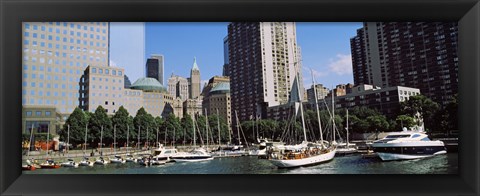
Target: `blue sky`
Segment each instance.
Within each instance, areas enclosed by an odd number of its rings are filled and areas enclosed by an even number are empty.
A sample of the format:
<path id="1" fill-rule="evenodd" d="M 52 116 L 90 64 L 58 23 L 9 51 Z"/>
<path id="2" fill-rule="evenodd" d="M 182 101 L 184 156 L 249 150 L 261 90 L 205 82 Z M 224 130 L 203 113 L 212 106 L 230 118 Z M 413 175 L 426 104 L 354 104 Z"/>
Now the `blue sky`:
<path id="1" fill-rule="evenodd" d="M 111 54 L 110 58 L 113 63 L 124 68 L 132 83 L 137 79 L 144 76 L 144 70 L 146 59 L 152 54 L 163 54 L 165 58 L 165 84 L 172 73 L 188 78 L 195 56 L 201 72 L 201 80 L 206 81 L 213 76 L 222 74 L 223 58 L 223 39 L 227 34 L 227 23 L 180 23 L 111 23 Z M 310 86 L 311 80 L 310 66 L 314 71 L 317 83 L 321 83 L 328 87 L 342 83 L 354 83 L 351 69 L 350 40 L 356 33 L 356 29 L 361 27 L 362 23 L 296 23 L 297 29 L 297 41 L 302 49 L 304 83 L 306 87 Z M 146 45 L 139 44 L 144 38 Z M 143 24 L 145 24 L 143 32 Z"/>

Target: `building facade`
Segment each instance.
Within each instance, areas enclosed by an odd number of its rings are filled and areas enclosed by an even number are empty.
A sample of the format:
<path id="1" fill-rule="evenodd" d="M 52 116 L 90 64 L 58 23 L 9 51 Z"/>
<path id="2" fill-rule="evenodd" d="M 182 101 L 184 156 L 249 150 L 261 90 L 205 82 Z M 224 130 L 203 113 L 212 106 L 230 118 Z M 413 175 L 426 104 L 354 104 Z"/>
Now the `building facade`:
<path id="1" fill-rule="evenodd" d="M 430 98 L 439 104 L 444 105 L 450 101 L 453 95 L 458 92 L 458 56 L 457 52 L 458 40 L 458 24 L 455 22 L 366 22 L 363 27 L 357 31 L 357 35 L 351 39 L 352 61 L 355 84 L 370 84 L 384 88 L 394 86 L 406 86 L 420 89 L 422 94 Z"/>
<path id="2" fill-rule="evenodd" d="M 303 81 L 301 78 L 301 67 L 298 47 L 296 41 L 296 30 L 295 23 L 291 22 L 233 22 L 228 25 L 228 59 L 232 102 L 232 112 L 237 111 L 240 121 L 248 120 L 251 115 L 257 116 L 266 117 L 267 108 L 287 103 L 293 100 L 298 100 L 299 96 L 303 97 L 303 91 L 299 93 L 291 91 L 299 90 L 298 85 L 303 88 Z M 299 85 L 293 82 L 299 77 Z"/>
<path id="3" fill-rule="evenodd" d="M 329 93 L 329 89 L 325 87 L 321 84 L 316 84 L 314 87 L 312 84 L 311 88 L 307 89 L 307 98 L 308 102 L 313 103 L 315 103 L 315 90 L 316 90 L 317 95 L 317 99 L 321 99 L 325 98 L 328 94 Z M 316 89 L 314 89 L 315 87 Z"/>
<path id="4" fill-rule="evenodd" d="M 410 96 L 420 95 L 420 90 L 416 88 L 405 87 L 399 86 L 383 88 L 375 87 L 371 85 L 359 85 L 352 88 L 352 93 L 347 94 L 342 96 L 336 96 L 334 100 L 335 102 L 335 108 L 342 109 L 347 109 L 359 106 L 364 106 L 376 110 L 387 117 L 392 119 L 396 118 L 400 111 L 400 103 L 409 99 Z M 325 109 L 326 105 L 331 109 L 331 97 L 327 96 L 324 100 L 326 104 L 319 104 L 319 108 Z"/>
<path id="5" fill-rule="evenodd" d="M 176 75 L 172 74 L 168 80 L 168 91 L 170 95 L 176 98 L 178 98 L 184 101 L 189 98 L 189 86 L 188 81 L 186 78 Z"/>
<path id="6" fill-rule="evenodd" d="M 53 106 L 62 117 L 63 121 L 79 104 L 79 83 L 82 75 L 85 69 L 88 65 L 97 66 L 107 66 L 109 62 L 109 23 L 105 22 L 24 22 L 22 25 L 23 32 L 22 53 L 23 58 L 22 62 L 23 70 L 22 93 L 22 105 L 27 106 Z"/>
<path id="7" fill-rule="evenodd" d="M 196 99 L 187 99 L 187 100 L 183 102 L 183 115 L 190 115 L 193 119 L 194 115 L 199 115 L 203 113 L 202 110 L 202 99 L 203 98 L 199 97 Z"/>
<path id="8" fill-rule="evenodd" d="M 174 99 L 156 79 L 152 78 L 141 78 L 134 82 L 128 89 L 124 88 L 124 68 L 113 67 L 88 66 L 82 77 L 81 87 L 79 91 L 80 95 L 80 107 L 85 111 L 94 112 L 98 106 L 102 106 L 106 111 L 108 115 L 113 115 L 121 105 L 128 111 L 130 115 L 135 116 L 137 111 L 142 107 L 149 113 L 156 117 L 158 116 L 165 117 L 169 114 L 174 112 L 174 106 L 173 108 Z"/>
<path id="9" fill-rule="evenodd" d="M 30 134 L 33 130 L 33 133 L 45 133 L 49 132 L 51 134 L 56 134 L 60 127 L 60 123 L 59 122 L 61 117 L 58 113 L 55 106 L 37 106 L 24 105 L 22 108 L 22 134 Z"/>
<path id="10" fill-rule="evenodd" d="M 230 72 L 229 63 L 229 51 L 228 44 L 229 44 L 228 40 L 228 36 L 226 36 L 223 41 L 224 51 L 224 62 L 222 75 L 225 76 L 229 76 L 229 70 Z"/>
<path id="11" fill-rule="evenodd" d="M 160 83 L 160 84 L 164 85 L 164 56 L 160 54 L 152 54 L 150 58 L 147 59 L 146 66 L 146 70 L 145 68 L 146 73 L 145 76 L 150 78 L 154 78 L 158 80 Z"/>
<path id="12" fill-rule="evenodd" d="M 225 120 L 230 127 L 232 119 L 231 107 L 230 84 L 229 77 L 215 76 L 210 79 L 208 83 L 203 89 L 202 94 L 203 98 L 202 105 L 202 110 L 203 114 L 214 115 L 218 112 L 219 116 Z"/>

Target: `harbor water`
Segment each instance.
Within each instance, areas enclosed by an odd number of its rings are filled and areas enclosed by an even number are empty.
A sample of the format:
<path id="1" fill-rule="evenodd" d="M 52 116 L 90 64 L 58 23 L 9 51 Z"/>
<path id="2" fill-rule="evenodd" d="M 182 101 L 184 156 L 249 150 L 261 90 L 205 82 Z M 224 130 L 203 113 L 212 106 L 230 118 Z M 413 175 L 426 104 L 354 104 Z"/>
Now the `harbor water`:
<path id="1" fill-rule="evenodd" d="M 157 166 L 145 167 L 135 163 L 115 164 L 108 164 L 104 166 L 95 165 L 91 167 L 66 168 L 64 167 L 57 169 L 38 169 L 34 171 L 23 171 L 24 174 L 458 174 L 458 153 L 449 153 L 428 158 L 412 160 L 392 161 L 383 162 L 378 158 L 365 158 L 358 154 L 341 157 L 335 157 L 332 161 L 313 166 L 288 169 L 279 169 L 274 166 L 267 160 L 259 159 L 253 156 L 249 156 L 222 158 L 216 158 L 210 161 L 198 162 L 176 163 L 168 163 L 164 165 Z"/>

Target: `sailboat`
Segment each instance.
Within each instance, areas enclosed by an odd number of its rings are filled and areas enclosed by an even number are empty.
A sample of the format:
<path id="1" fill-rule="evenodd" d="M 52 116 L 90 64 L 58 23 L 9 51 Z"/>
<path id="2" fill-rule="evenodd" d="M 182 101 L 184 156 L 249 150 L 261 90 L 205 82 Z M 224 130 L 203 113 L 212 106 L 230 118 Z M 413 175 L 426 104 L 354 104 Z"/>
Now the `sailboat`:
<path id="1" fill-rule="evenodd" d="M 202 161 L 213 160 L 213 157 L 203 148 L 197 148 L 196 145 L 196 138 L 195 121 L 195 117 L 193 117 L 193 125 L 194 141 L 193 139 L 194 145 L 194 150 L 190 152 L 186 153 L 178 153 L 172 156 L 172 160 L 174 160 L 176 162 L 195 162 Z"/>
<path id="2" fill-rule="evenodd" d="M 126 149 L 126 153 L 125 162 L 135 162 L 136 160 L 132 155 L 128 153 L 129 136 L 129 127 L 127 124 L 127 136 Z"/>
<path id="3" fill-rule="evenodd" d="M 355 144 L 353 144 L 349 143 L 349 133 L 348 108 L 346 111 L 347 124 L 346 122 L 346 143 L 338 143 L 337 146 L 337 154 L 335 155 L 343 155 L 352 154 L 358 152 L 358 151 Z"/>
<path id="4" fill-rule="evenodd" d="M 104 156 L 102 156 L 94 162 L 95 165 L 106 165 L 108 162 L 102 157 Z M 103 126 L 101 126 L 101 131 L 100 146 L 100 151 L 101 155 L 102 155 L 103 139 Z"/>
<path id="5" fill-rule="evenodd" d="M 85 131 L 85 137 L 84 142 L 85 140 L 84 147 L 84 156 L 83 160 L 79 163 L 79 166 L 93 166 L 93 162 L 88 159 L 90 158 L 86 157 L 86 146 L 87 138 L 88 124 L 86 124 Z"/>
<path id="6" fill-rule="evenodd" d="M 307 137 L 304 118 L 303 109 L 303 105 L 301 102 L 300 90 L 297 90 L 299 101 L 299 105 L 302 122 L 302 124 L 304 139 L 302 143 L 297 145 L 289 146 L 285 146 L 281 148 L 271 148 L 268 152 L 268 160 L 274 165 L 280 168 L 288 168 L 306 166 L 313 165 L 332 160 L 334 158 L 336 151 L 335 146 L 332 145 L 327 148 L 323 146 L 323 140 L 322 136 L 320 145 L 314 143 L 308 142 Z M 297 89 L 300 89 L 298 79 L 298 70 L 296 76 Z M 317 116 L 319 120 L 318 109 L 318 103 L 317 105 Z M 317 100 L 317 95 L 315 90 L 315 96 L 315 100 Z M 321 126 L 319 123 L 320 133 L 321 131 Z"/>
<path id="7" fill-rule="evenodd" d="M 127 161 L 125 160 L 121 157 L 122 156 L 116 154 L 116 125 L 114 125 L 114 148 L 113 146 L 114 150 L 114 158 L 110 159 L 110 163 L 124 163 Z"/>
<path id="8" fill-rule="evenodd" d="M 80 165 L 74 161 L 74 160 L 70 158 L 65 162 L 61 163 L 61 166 L 64 167 L 77 167 Z M 68 152 L 69 144 L 69 137 L 70 125 L 66 125 L 68 126 L 67 131 L 67 144 L 66 146 Z"/>
<path id="9" fill-rule="evenodd" d="M 40 167 L 43 169 L 55 169 L 60 168 L 60 165 L 54 162 L 53 159 L 47 158 L 46 161 L 45 162 L 40 164 Z M 47 134 L 47 145 L 46 150 L 47 156 L 48 158 L 49 152 L 49 134 L 50 136 L 49 128 L 50 128 L 48 125 Z"/>
<path id="10" fill-rule="evenodd" d="M 30 161 L 30 152 L 32 143 L 33 131 L 33 124 L 32 122 L 32 127 L 30 133 L 29 143 L 28 147 L 27 156 L 26 164 L 22 165 L 22 170 L 28 170 L 32 171 L 36 169 L 33 158 Z"/>

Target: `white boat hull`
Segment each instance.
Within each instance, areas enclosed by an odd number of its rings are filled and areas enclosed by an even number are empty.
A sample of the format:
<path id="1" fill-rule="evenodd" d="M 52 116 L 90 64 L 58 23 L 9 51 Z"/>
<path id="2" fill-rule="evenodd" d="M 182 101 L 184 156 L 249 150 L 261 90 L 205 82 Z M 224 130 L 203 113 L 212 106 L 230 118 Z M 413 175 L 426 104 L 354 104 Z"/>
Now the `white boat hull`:
<path id="1" fill-rule="evenodd" d="M 105 161 L 98 160 L 93 163 L 96 165 L 105 165 L 109 162 Z"/>
<path id="2" fill-rule="evenodd" d="M 83 161 L 79 163 L 79 166 L 93 166 L 93 162 L 89 162 Z"/>
<path id="3" fill-rule="evenodd" d="M 213 157 L 209 157 L 207 158 L 198 158 L 194 159 L 180 158 L 174 158 L 172 159 L 176 162 L 194 162 L 207 161 L 215 159 Z"/>
<path id="4" fill-rule="evenodd" d="M 64 167 L 77 167 L 80 165 L 76 163 L 62 163 L 61 166 Z"/>
<path id="5" fill-rule="evenodd" d="M 435 156 L 435 155 L 446 154 L 446 151 L 440 151 L 433 154 L 421 154 L 417 155 L 405 154 L 385 153 L 377 152 L 377 155 L 384 161 L 402 160 L 406 160 L 417 159 Z"/>
<path id="6" fill-rule="evenodd" d="M 336 151 L 337 150 L 335 150 L 330 151 L 330 152 L 301 159 L 284 160 L 282 159 L 270 159 L 269 161 L 274 165 L 280 168 L 288 168 L 305 166 L 318 164 L 320 163 L 329 161 L 333 159 L 335 155 Z"/>

